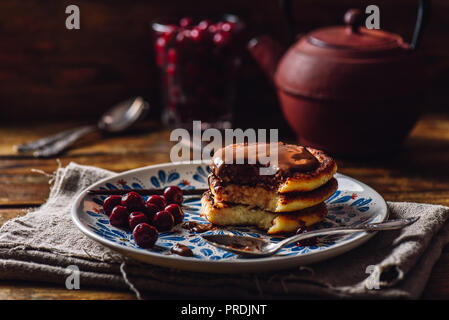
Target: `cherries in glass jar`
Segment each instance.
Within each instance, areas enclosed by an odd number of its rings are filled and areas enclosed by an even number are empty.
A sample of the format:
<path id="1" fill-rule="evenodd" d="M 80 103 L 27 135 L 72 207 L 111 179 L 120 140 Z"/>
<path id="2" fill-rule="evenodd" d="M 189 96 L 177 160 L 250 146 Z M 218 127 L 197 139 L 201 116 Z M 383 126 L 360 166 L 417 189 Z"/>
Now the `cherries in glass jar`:
<path id="1" fill-rule="evenodd" d="M 155 33 L 155 47 L 156 61 L 161 71 L 165 104 L 164 118 L 165 121 L 178 127 L 186 127 L 191 126 L 193 120 L 200 120 L 217 128 L 229 127 L 232 120 L 232 108 L 235 85 L 236 72 L 240 64 L 241 55 L 244 50 L 246 42 L 245 26 L 236 16 L 228 15 L 219 20 L 201 19 L 194 19 L 190 17 L 184 17 L 175 23 L 153 23 L 153 29 Z"/>

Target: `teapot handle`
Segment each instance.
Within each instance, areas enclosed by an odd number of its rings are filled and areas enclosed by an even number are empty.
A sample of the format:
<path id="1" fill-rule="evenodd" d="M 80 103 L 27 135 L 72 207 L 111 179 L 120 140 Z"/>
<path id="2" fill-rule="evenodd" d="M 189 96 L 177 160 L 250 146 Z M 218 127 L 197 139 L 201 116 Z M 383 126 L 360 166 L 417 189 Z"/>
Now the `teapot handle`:
<path id="1" fill-rule="evenodd" d="M 431 1 L 432 0 L 420 0 L 418 9 L 417 18 L 415 25 L 415 27 L 410 45 L 410 50 L 414 50 L 417 48 L 420 37 L 423 29 L 428 22 L 430 13 Z"/>
<path id="2" fill-rule="evenodd" d="M 283 12 L 284 18 L 286 22 L 289 34 L 289 38 L 291 42 L 293 42 L 295 37 L 295 29 L 293 16 L 292 11 L 292 4 L 291 0 L 280 0 L 279 3 L 280 7 Z"/>
<path id="3" fill-rule="evenodd" d="M 419 0 L 419 4 L 418 9 L 417 18 L 412 38 L 410 45 L 410 49 L 414 51 L 417 47 L 423 28 L 427 24 L 429 15 L 430 14 L 431 0 Z M 295 29 L 293 16 L 292 11 L 292 0 L 280 0 L 280 6 L 283 12 L 284 17 L 286 22 L 289 34 L 291 41 L 295 40 Z"/>

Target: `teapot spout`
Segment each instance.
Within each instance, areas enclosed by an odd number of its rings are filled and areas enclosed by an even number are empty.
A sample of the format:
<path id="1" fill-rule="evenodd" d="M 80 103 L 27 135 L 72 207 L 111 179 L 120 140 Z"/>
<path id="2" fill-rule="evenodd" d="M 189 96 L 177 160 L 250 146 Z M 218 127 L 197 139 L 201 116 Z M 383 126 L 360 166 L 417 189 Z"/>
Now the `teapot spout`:
<path id="1" fill-rule="evenodd" d="M 247 47 L 253 57 L 261 67 L 270 80 L 273 81 L 274 77 L 277 67 L 279 61 L 283 54 L 283 49 L 280 44 L 275 41 L 270 37 L 266 35 L 264 35 L 257 38 L 254 38 L 250 40 Z"/>

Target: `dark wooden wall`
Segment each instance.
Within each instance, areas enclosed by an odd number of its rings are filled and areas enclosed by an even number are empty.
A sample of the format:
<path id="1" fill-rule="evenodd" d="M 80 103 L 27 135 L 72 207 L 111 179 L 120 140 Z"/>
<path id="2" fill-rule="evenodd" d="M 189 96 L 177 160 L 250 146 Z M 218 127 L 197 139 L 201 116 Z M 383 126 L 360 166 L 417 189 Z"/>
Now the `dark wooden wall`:
<path id="1" fill-rule="evenodd" d="M 143 95 L 150 100 L 156 110 L 159 105 L 159 85 L 154 63 L 149 21 L 162 16 L 210 15 L 228 12 L 241 16 L 247 23 L 253 35 L 269 33 L 287 45 L 286 29 L 276 0 L 243 1 L 239 0 L 216 1 L 204 0 L 193 1 L 153 0 L 114 1 L 108 0 L 0 0 L 0 121 L 15 119 L 58 118 L 95 118 L 112 104 L 133 95 Z M 367 1 L 345 0 L 299 0 L 294 3 L 294 12 L 298 32 L 304 32 L 320 26 L 340 24 L 345 10 L 352 7 L 364 7 L 369 4 L 377 4 L 381 11 L 381 28 L 402 34 L 405 39 L 410 39 L 416 17 L 417 0 L 385 0 Z M 421 52 L 425 57 L 428 71 L 432 79 L 432 90 L 427 109 L 432 110 L 449 110 L 449 0 L 434 0 L 431 20 L 422 38 Z M 277 100 L 263 74 L 247 55 L 239 82 L 238 118 L 246 118 L 255 110 L 269 122 L 278 112 Z M 72 31 L 65 28 L 65 7 L 70 4 L 79 5 L 81 12 L 81 30 Z"/>

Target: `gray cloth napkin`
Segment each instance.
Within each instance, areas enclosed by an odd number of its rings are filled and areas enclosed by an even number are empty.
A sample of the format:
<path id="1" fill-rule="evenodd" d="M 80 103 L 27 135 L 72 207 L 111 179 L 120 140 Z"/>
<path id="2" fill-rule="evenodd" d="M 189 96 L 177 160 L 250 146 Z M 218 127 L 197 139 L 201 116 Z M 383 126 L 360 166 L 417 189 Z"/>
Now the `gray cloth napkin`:
<path id="1" fill-rule="evenodd" d="M 248 274 L 218 274 L 196 273 L 169 269 L 136 262 L 121 255 L 90 239 L 80 232 L 71 220 L 70 209 L 73 200 L 77 193 L 100 179 L 114 175 L 111 171 L 70 163 L 67 167 L 58 169 L 53 176 L 49 200 L 38 209 L 23 216 L 7 221 L 0 229 L 0 279 L 30 280 L 54 283 L 64 288 L 68 276 L 73 275 L 73 269 L 66 268 L 73 265 L 79 268 L 80 288 L 129 289 L 134 291 L 138 297 L 145 297 L 144 293 L 159 294 L 163 297 L 208 298 L 264 298 L 271 299 L 282 298 L 337 298 L 414 299 L 419 298 L 427 282 L 429 275 L 443 248 L 449 241 L 448 207 L 414 203 L 388 203 L 391 219 L 420 215 L 420 221 L 402 230 L 379 233 L 363 245 L 351 251 L 326 261 L 283 271 Z"/>

